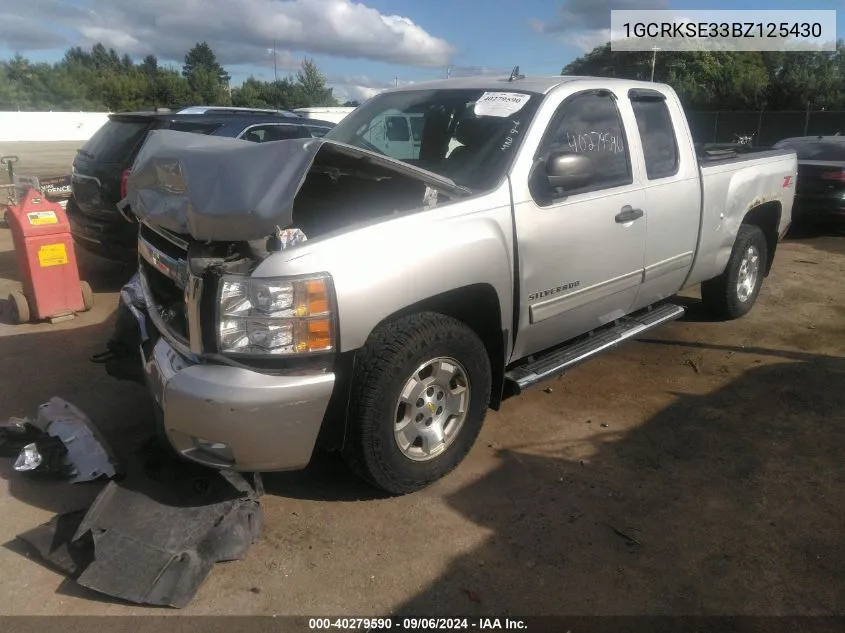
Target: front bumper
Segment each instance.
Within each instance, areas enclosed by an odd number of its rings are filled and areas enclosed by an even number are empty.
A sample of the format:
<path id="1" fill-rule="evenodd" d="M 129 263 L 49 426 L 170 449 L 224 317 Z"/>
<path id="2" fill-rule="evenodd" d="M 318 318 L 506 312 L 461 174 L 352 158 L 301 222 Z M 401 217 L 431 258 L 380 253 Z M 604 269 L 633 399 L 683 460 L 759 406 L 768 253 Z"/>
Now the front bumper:
<path id="1" fill-rule="evenodd" d="M 175 450 L 185 457 L 211 467 L 247 471 L 295 470 L 304 468 L 310 461 L 334 386 L 335 376 L 330 372 L 301 375 L 269 375 L 233 366 L 205 363 L 195 364 L 181 354 L 163 337 L 147 352 L 143 352 L 143 364 L 147 385 L 156 403 L 166 436 Z"/>

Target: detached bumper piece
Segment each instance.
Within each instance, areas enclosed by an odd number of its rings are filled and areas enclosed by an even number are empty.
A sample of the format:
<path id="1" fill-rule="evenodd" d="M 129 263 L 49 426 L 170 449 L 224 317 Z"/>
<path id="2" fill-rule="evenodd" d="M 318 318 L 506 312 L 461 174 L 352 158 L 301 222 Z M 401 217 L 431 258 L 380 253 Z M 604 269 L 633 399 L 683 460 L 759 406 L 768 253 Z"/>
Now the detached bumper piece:
<path id="1" fill-rule="evenodd" d="M 256 473 L 252 483 L 238 473 L 213 471 L 172 457 L 157 447 L 144 456 L 142 467 L 119 482 L 113 481 L 106 486 L 89 509 L 57 516 L 49 522 L 17 537 L 29 544 L 50 564 L 83 586 L 106 595 L 133 603 L 182 608 L 190 602 L 215 563 L 242 559 L 261 532 L 262 512 L 258 499 L 264 493 L 260 478 Z"/>
<path id="2" fill-rule="evenodd" d="M 16 458 L 14 469 L 19 472 L 26 472 L 35 475 L 47 475 L 65 479 L 73 483 L 93 481 L 103 477 L 111 478 L 118 474 L 119 468 L 109 448 L 101 436 L 98 429 L 84 413 L 68 402 L 55 397 L 40 406 L 36 419 L 11 419 L 0 427 L 0 456 Z"/>

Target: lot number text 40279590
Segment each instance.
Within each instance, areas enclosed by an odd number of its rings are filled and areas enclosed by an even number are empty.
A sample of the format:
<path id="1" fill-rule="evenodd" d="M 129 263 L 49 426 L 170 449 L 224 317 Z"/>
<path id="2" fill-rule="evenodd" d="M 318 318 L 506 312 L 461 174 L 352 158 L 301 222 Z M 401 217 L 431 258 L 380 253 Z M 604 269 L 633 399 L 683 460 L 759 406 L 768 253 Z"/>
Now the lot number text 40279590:
<path id="1" fill-rule="evenodd" d="M 309 618 L 309 630 L 328 630 L 332 629 L 372 631 L 381 630 L 415 631 L 446 630 L 521 630 L 528 629 L 526 623 L 522 619 L 502 618 L 409 618 L 385 618 Z"/>

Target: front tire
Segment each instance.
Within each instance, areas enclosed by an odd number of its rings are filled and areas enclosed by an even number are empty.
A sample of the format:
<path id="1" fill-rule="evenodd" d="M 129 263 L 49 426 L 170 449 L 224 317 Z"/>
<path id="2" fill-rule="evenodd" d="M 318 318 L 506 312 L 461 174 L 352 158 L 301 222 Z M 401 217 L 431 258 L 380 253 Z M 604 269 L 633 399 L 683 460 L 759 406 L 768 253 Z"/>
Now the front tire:
<path id="1" fill-rule="evenodd" d="M 449 473 L 461 462 L 472 447 L 480 431 L 489 403 L 492 383 L 490 361 L 484 344 L 469 327 L 453 318 L 434 313 L 419 313 L 380 326 L 372 333 L 359 356 L 351 391 L 348 432 L 343 452 L 345 461 L 354 472 L 378 488 L 393 494 L 405 494 L 419 490 Z"/>
<path id="2" fill-rule="evenodd" d="M 757 226 L 741 224 L 725 271 L 720 276 L 702 283 L 701 288 L 702 301 L 706 309 L 717 318 L 728 320 L 740 318 L 749 312 L 757 300 L 763 281 L 767 259 L 767 244 L 764 234 Z"/>

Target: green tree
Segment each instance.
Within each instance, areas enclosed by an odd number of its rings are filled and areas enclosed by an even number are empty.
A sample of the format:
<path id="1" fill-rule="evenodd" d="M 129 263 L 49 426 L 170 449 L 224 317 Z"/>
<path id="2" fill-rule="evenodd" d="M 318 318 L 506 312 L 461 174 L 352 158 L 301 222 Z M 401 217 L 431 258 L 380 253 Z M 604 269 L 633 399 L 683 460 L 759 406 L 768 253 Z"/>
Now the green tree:
<path id="1" fill-rule="evenodd" d="M 764 60 L 771 79 L 770 89 L 767 98 L 770 109 L 785 109 L 800 110 L 807 107 L 833 109 L 845 107 L 845 42 L 839 40 L 836 51 L 816 53 L 806 52 L 772 52 L 764 53 Z"/>
<path id="2" fill-rule="evenodd" d="M 825 54 L 807 53 L 813 61 L 812 69 L 795 78 L 794 87 L 789 87 L 789 68 L 798 64 L 802 54 L 796 53 L 769 55 L 757 52 L 666 51 L 657 54 L 655 68 L 655 80 L 669 84 L 677 91 L 686 108 L 712 110 L 743 110 L 778 109 L 796 101 L 790 94 L 811 91 L 816 95 L 825 88 L 828 102 L 844 107 L 840 89 L 837 94 L 836 85 L 841 86 L 841 63 L 835 68 L 831 65 L 821 67 Z M 612 52 L 608 43 L 571 62 L 563 69 L 562 74 L 603 76 L 647 80 L 651 77 L 652 52 Z"/>
<path id="3" fill-rule="evenodd" d="M 180 107 L 188 105 L 191 101 L 190 96 L 190 89 L 187 82 L 176 69 L 159 69 L 155 83 L 154 97 L 153 103 L 165 107 Z"/>
<path id="4" fill-rule="evenodd" d="M 156 79 L 159 69 L 158 60 L 156 56 L 152 54 L 145 56 L 140 66 L 141 71 L 152 81 Z"/>
<path id="5" fill-rule="evenodd" d="M 218 62 L 215 54 L 209 45 L 204 41 L 198 43 L 186 54 L 182 74 L 187 79 L 193 99 L 205 105 L 222 105 L 229 102 L 228 88 L 230 76 Z"/>
<path id="6" fill-rule="evenodd" d="M 297 72 L 296 79 L 297 96 L 301 105 L 298 107 L 319 106 L 335 106 L 337 103 L 333 96 L 333 90 L 326 85 L 326 78 L 317 67 L 313 60 L 307 58 L 302 62 L 300 70 Z"/>
<path id="7" fill-rule="evenodd" d="M 322 74 L 313 62 L 307 61 L 297 75 L 267 83 L 250 76 L 241 86 L 228 89 L 229 75 L 218 62 L 208 45 L 199 44 L 187 54 L 184 68 L 162 67 L 155 55 L 147 55 L 138 65 L 129 56 L 97 43 L 89 49 L 70 47 L 58 63 L 35 63 L 19 54 L 0 64 L 0 110 L 105 110 L 120 111 L 152 108 L 156 106 L 180 107 L 191 104 L 225 105 L 232 103 L 239 106 L 291 108 L 314 105 L 334 105 L 334 100 Z"/>
<path id="8" fill-rule="evenodd" d="M 195 43 L 195 46 L 189 50 L 185 57 L 182 73 L 184 77 L 190 81 L 198 70 L 206 70 L 216 77 L 220 84 L 228 84 L 230 80 L 230 76 L 218 62 L 215 54 L 207 42 L 203 42 Z"/>

